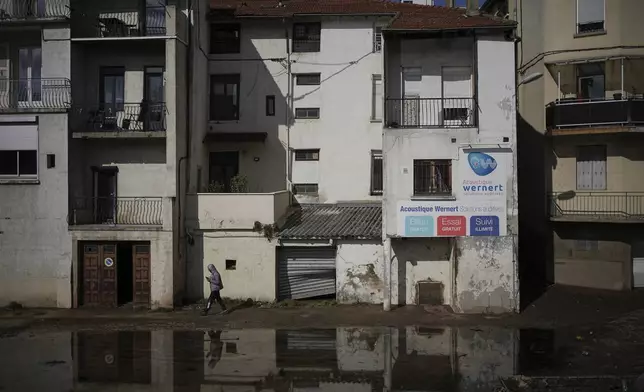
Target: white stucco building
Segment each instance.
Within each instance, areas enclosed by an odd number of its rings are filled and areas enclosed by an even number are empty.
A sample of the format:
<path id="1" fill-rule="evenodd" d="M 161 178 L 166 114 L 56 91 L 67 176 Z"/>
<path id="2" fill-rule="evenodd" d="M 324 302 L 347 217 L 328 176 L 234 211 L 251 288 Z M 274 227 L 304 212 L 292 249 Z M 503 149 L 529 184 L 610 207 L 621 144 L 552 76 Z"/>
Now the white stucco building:
<path id="1" fill-rule="evenodd" d="M 183 295 L 184 276 L 179 241 L 179 161 L 185 154 L 186 107 L 184 103 L 188 29 L 185 10 L 175 1 L 128 1 L 114 2 L 62 0 L 27 1 L 18 0 L 0 3 L 0 130 L 0 304 L 15 301 L 27 306 L 60 307 L 91 306 L 114 306 L 132 303 L 145 307 L 172 307 Z"/>

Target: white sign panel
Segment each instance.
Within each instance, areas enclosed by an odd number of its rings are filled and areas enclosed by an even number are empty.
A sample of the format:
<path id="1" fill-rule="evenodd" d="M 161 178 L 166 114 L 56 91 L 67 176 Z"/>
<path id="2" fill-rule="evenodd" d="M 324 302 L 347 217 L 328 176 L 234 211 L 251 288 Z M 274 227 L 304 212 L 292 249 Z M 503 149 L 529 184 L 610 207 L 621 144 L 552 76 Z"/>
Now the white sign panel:
<path id="1" fill-rule="evenodd" d="M 456 200 L 418 200 L 402 201 L 398 203 L 398 234 L 403 237 L 448 237 L 471 236 L 505 236 L 507 231 L 507 217 L 506 213 L 508 174 L 510 167 L 512 154 L 507 152 L 486 153 L 482 152 L 469 152 L 463 154 L 460 160 L 454 160 L 453 164 L 458 166 L 457 174 L 452 183 L 452 191 Z"/>

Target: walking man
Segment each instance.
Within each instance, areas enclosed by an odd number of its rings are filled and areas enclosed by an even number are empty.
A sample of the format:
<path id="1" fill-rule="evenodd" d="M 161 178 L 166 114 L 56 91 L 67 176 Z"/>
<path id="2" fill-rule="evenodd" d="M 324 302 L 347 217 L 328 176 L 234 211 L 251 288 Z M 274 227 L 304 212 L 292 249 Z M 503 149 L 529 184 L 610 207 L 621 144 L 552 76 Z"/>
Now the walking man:
<path id="1" fill-rule="evenodd" d="M 206 279 L 210 284 L 211 292 L 207 302 L 207 305 L 202 314 L 207 315 L 212 306 L 213 302 L 215 301 L 221 306 L 222 312 L 226 312 L 226 307 L 221 297 L 220 292 L 223 288 L 223 283 L 220 275 L 216 268 L 213 264 L 208 265 L 208 269 L 211 275 L 206 277 Z"/>

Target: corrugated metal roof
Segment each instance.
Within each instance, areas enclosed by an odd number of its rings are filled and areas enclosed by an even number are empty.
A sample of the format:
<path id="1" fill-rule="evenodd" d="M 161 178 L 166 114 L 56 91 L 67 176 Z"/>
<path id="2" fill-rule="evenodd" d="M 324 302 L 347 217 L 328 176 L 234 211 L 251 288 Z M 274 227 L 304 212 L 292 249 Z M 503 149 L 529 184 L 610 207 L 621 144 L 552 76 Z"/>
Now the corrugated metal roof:
<path id="1" fill-rule="evenodd" d="M 287 218 L 285 224 L 281 227 L 279 237 L 283 239 L 380 239 L 382 231 L 382 208 L 380 204 L 355 203 L 355 204 L 349 203 L 345 204 L 303 204 L 294 209 Z"/>

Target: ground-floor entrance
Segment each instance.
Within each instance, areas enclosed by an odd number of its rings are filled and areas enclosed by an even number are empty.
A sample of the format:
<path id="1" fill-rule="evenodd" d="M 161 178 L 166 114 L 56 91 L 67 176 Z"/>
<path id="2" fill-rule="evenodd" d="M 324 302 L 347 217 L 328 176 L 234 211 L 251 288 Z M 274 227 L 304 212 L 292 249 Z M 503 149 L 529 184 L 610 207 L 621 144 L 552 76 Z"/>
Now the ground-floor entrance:
<path id="1" fill-rule="evenodd" d="M 335 297 L 336 293 L 336 249 L 332 247 L 283 247 L 278 249 L 278 300 L 293 299 L 301 299 L 325 297 Z"/>
<path id="2" fill-rule="evenodd" d="M 80 242 L 80 251 L 82 258 L 79 274 L 79 297 L 81 306 L 114 307 L 131 304 L 137 307 L 150 307 L 150 266 L 151 262 L 149 242 Z"/>

